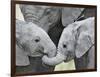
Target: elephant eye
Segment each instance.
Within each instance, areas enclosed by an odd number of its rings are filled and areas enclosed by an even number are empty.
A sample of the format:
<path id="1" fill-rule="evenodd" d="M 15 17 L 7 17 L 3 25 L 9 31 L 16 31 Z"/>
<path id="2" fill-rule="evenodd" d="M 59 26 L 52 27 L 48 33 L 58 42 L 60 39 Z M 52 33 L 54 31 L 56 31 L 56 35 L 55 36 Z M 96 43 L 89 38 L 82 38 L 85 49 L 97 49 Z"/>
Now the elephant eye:
<path id="1" fill-rule="evenodd" d="M 35 39 L 35 42 L 39 42 L 40 40 L 39 39 Z"/>
<path id="2" fill-rule="evenodd" d="M 37 37 L 35 40 L 35 42 L 39 42 L 40 41 L 40 37 Z"/>
<path id="3" fill-rule="evenodd" d="M 67 48 L 67 45 L 65 44 L 63 44 L 63 48 Z"/>

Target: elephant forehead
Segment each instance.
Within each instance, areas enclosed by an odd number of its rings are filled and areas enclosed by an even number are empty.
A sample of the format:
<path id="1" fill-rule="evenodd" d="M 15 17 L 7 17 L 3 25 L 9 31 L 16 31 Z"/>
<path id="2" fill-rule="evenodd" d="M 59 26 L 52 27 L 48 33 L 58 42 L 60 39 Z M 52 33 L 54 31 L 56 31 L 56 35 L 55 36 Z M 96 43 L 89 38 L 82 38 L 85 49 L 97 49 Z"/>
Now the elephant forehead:
<path id="1" fill-rule="evenodd" d="M 45 37 L 45 38 L 49 37 L 45 31 L 41 28 L 36 25 L 36 24 L 29 22 L 28 23 L 18 20 L 16 20 L 16 37 L 21 37 L 19 36 L 26 38 L 28 40 L 29 39 L 33 39 L 31 38 L 35 39 L 36 36 L 39 36 L 41 39 Z"/>
<path id="2" fill-rule="evenodd" d="M 65 39 L 69 39 L 72 38 L 73 35 L 72 30 L 71 28 L 66 27 L 63 32 L 61 36 L 61 38 Z"/>
<path id="3" fill-rule="evenodd" d="M 24 28 L 22 28 L 24 33 L 29 33 L 33 35 L 39 34 L 37 35 L 42 34 L 46 34 L 44 33 L 46 32 L 35 24 L 30 22 L 28 23 L 27 24 L 22 27 Z"/>
<path id="4" fill-rule="evenodd" d="M 59 41 L 59 42 L 58 46 L 62 46 L 64 44 L 70 44 L 68 43 L 73 41 L 74 43 L 75 38 L 74 40 L 74 35 L 72 33 L 72 29 L 66 28 L 65 28 L 63 32 Z"/>

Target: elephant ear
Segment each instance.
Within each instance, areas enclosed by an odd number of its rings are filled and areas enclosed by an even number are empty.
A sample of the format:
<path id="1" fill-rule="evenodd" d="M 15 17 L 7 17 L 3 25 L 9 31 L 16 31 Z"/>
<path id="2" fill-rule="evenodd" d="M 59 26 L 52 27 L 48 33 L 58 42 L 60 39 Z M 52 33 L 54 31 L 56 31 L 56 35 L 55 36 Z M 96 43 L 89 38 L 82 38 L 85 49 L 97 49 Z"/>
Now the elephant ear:
<path id="1" fill-rule="evenodd" d="M 16 19 L 16 66 L 25 66 L 30 64 L 29 59 L 27 54 L 29 54 L 23 50 L 22 47 L 21 41 L 20 38 L 21 40 L 22 27 L 23 25 L 24 27 L 25 23 L 26 22 L 19 20 Z"/>
<path id="2" fill-rule="evenodd" d="M 80 58 L 81 57 L 92 47 L 93 43 L 91 37 L 91 36 L 88 32 L 84 31 L 79 33 L 78 34 L 76 46 L 75 53 L 77 58 Z M 81 28 L 81 27 L 80 26 L 80 28 Z"/>
<path id="3" fill-rule="evenodd" d="M 81 14 L 84 9 L 85 8 L 77 8 L 70 7 L 66 8 L 63 8 L 62 11 L 62 22 L 63 26 L 67 26 L 69 24 L 73 23 Z"/>
<path id="4" fill-rule="evenodd" d="M 77 42 L 76 40 L 76 44 L 75 53 L 77 58 L 79 58 L 84 55 L 88 50 L 89 52 L 89 50 L 94 44 L 94 18 L 90 18 L 86 19 L 82 21 L 75 22 L 75 25 L 73 25 L 74 27 L 74 33 L 76 33 L 75 35 Z"/>
<path id="5" fill-rule="evenodd" d="M 16 39 L 19 40 L 20 39 L 22 35 L 21 35 L 23 30 L 22 29 L 23 26 L 26 25 L 26 22 L 25 22 L 21 20 L 16 19 Z"/>

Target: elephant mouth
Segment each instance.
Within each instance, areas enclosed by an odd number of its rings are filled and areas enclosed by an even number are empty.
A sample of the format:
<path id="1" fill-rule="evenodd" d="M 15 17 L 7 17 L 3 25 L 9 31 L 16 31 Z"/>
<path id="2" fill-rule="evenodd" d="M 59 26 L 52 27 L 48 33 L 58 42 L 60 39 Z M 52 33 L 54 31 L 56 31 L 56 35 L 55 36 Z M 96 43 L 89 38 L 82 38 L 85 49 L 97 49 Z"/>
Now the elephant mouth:
<path id="1" fill-rule="evenodd" d="M 48 54 L 44 53 L 44 47 L 40 46 L 36 48 L 34 54 L 36 53 L 39 54 L 43 55 L 47 55 Z"/>
<path id="2" fill-rule="evenodd" d="M 66 60 L 65 58 L 64 62 L 68 62 L 72 60 L 73 58 L 74 60 L 74 54 L 70 52 L 69 51 L 67 56 L 66 54 Z"/>
<path id="3" fill-rule="evenodd" d="M 44 55 L 48 55 L 42 51 L 44 51 L 44 48 L 42 47 L 40 48 L 36 48 L 35 50 L 31 51 L 30 56 L 41 56 L 42 57 Z"/>
<path id="4" fill-rule="evenodd" d="M 44 55 L 48 55 L 47 54 L 43 52 L 44 50 L 43 51 L 39 50 L 36 50 L 36 53 L 42 54 L 42 56 Z"/>

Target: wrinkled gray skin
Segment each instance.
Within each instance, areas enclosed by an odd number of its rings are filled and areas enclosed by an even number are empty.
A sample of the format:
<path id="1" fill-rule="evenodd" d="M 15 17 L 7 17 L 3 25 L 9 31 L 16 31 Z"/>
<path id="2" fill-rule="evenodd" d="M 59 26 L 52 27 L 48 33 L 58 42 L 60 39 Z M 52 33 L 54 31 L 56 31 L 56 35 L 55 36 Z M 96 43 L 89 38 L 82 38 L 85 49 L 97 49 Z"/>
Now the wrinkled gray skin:
<path id="1" fill-rule="evenodd" d="M 65 7 L 67 8 L 63 7 L 64 8 L 60 7 L 48 6 L 32 5 L 28 5 L 22 4 L 20 5 L 21 11 L 22 13 L 26 22 L 32 22 L 36 24 L 42 28 L 47 32 L 57 24 L 59 19 L 61 18 L 61 23 L 62 21 L 63 26 L 65 26 L 71 23 L 73 23 L 76 18 L 80 15 L 84 8 L 79 8 Z"/>
<path id="2" fill-rule="evenodd" d="M 29 65 L 28 57 L 26 56 L 40 56 L 47 55 L 49 57 L 54 57 L 56 53 L 56 47 L 55 45 L 50 38 L 46 32 L 35 24 L 31 23 L 32 22 L 27 23 L 23 21 L 17 20 L 16 21 L 16 65 L 19 66 L 24 66 Z"/>
<path id="3" fill-rule="evenodd" d="M 46 56 L 45 55 L 42 59 L 45 64 L 52 65 L 50 66 L 56 65 L 64 61 L 67 62 L 75 58 L 80 58 L 84 56 L 87 57 L 85 58 L 87 59 L 82 61 L 86 62 L 86 66 L 83 68 L 82 69 L 90 68 L 94 68 L 94 17 L 89 17 L 91 18 L 88 18 L 84 20 L 80 21 L 76 21 L 76 22 L 69 25 L 63 30 L 61 37 L 59 41 L 57 55 L 55 57 L 49 58 Z M 86 55 L 84 54 L 89 53 Z"/>
<path id="4" fill-rule="evenodd" d="M 53 6 L 47 6 L 33 5 L 26 5 L 22 4 L 20 5 L 21 11 L 23 14 L 24 18 L 26 22 L 32 22 L 36 24 L 38 24 L 36 25 L 42 28 L 43 28 L 47 33 L 49 29 L 55 26 L 56 22 L 58 22 L 58 21 L 60 17 L 60 13 L 58 12 L 60 12 L 60 8 L 58 7 L 53 7 L 55 6 L 51 7 Z"/>

